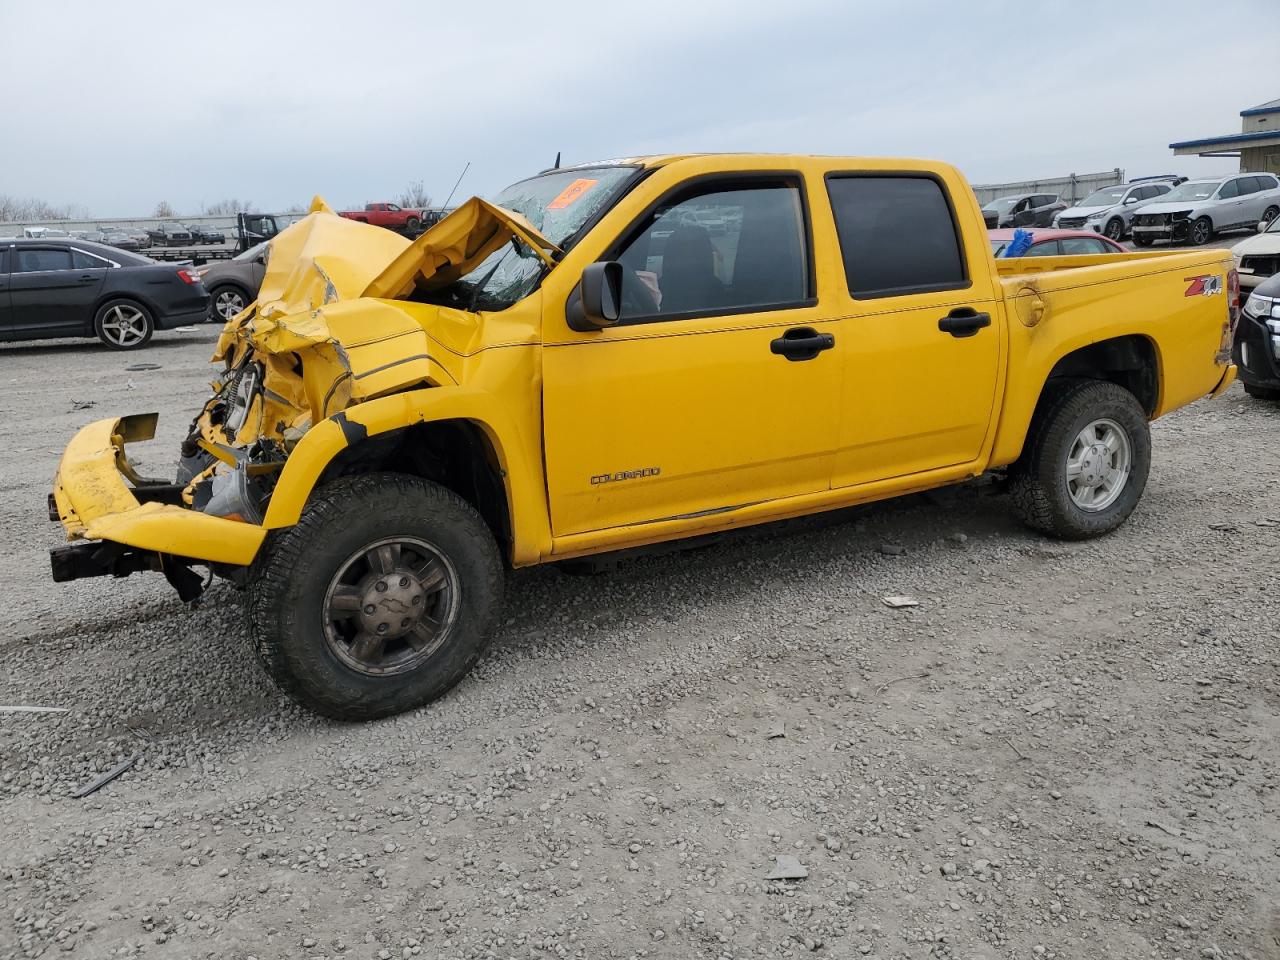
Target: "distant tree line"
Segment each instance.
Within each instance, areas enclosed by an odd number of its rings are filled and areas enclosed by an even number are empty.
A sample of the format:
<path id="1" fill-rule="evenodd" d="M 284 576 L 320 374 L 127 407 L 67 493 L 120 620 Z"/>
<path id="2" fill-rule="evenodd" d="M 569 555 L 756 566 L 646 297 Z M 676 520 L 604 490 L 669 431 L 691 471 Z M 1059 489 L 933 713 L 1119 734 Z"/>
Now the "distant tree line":
<path id="1" fill-rule="evenodd" d="M 31 198 L 19 198 L 0 194 L 0 222 L 18 222 L 65 219 L 84 219 L 89 217 L 89 210 L 81 205 L 54 205 L 42 200 Z"/>
<path id="2" fill-rule="evenodd" d="M 77 220 L 92 219 L 92 214 L 86 206 L 74 204 L 58 205 L 34 198 L 21 198 L 0 194 L 0 222 L 23 222 L 49 220 Z M 209 204 L 202 204 L 199 216 L 226 216 L 235 214 L 260 212 L 258 206 L 251 201 L 228 198 Z M 431 208 L 432 198 L 425 190 L 423 182 L 419 180 L 412 183 L 398 195 L 396 202 L 405 208 Z M 160 219 L 171 219 L 180 216 L 168 201 L 160 200 L 154 207 L 152 217 Z M 305 214 L 309 209 L 309 204 L 293 203 L 280 212 L 293 215 Z"/>

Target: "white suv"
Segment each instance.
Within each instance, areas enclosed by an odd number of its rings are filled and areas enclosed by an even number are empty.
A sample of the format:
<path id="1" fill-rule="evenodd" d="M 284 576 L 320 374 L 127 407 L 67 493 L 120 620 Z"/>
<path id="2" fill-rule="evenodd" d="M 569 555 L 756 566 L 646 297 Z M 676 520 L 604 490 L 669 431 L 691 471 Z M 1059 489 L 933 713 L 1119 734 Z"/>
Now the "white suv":
<path id="1" fill-rule="evenodd" d="M 1194 245 L 1206 244 L 1217 232 L 1240 228 L 1255 229 L 1260 221 L 1270 221 L 1280 214 L 1280 180 L 1273 174 L 1241 174 L 1221 179 L 1188 181 L 1180 185 L 1161 199 L 1142 208 L 1133 218 L 1132 229 L 1134 242 L 1140 246 L 1148 246 L 1156 240 L 1187 241 Z"/>

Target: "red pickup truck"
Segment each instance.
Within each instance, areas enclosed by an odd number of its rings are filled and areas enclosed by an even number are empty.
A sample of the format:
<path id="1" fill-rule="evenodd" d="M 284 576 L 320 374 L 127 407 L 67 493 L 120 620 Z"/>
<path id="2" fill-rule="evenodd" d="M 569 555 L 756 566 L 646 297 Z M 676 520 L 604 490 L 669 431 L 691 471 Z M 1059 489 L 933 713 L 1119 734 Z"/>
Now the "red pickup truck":
<path id="1" fill-rule="evenodd" d="M 403 208 L 394 203 L 385 202 L 367 203 L 361 211 L 340 211 L 339 216 L 399 231 L 416 232 L 423 224 L 423 211 Z"/>

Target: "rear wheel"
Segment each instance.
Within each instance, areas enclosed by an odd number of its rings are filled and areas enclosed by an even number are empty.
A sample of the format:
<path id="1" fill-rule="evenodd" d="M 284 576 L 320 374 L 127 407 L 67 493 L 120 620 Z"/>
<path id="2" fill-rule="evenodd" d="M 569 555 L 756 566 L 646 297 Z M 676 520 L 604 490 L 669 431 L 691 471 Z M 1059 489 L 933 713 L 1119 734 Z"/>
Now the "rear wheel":
<path id="1" fill-rule="evenodd" d="M 1274 206 L 1269 206 L 1264 212 L 1262 219 L 1265 222 L 1269 224 L 1275 220 L 1277 216 L 1280 216 L 1280 207 Z"/>
<path id="2" fill-rule="evenodd" d="M 500 607 L 504 576 L 497 547 L 486 524 L 469 504 L 447 489 L 413 476 L 383 473 L 335 481 L 316 492 L 297 525 L 272 534 L 253 568 L 248 603 L 250 629 L 260 661 L 277 685 L 299 703 L 316 712 L 336 719 L 369 720 L 408 710 L 441 696 L 461 679 L 480 656 Z"/>
<path id="3" fill-rule="evenodd" d="M 1280 401 L 1280 389 L 1264 387 L 1251 384 L 1247 382 L 1243 382 L 1243 386 L 1246 393 L 1251 397 L 1255 399 L 1267 401 Z"/>
<path id="4" fill-rule="evenodd" d="M 1118 242 L 1123 239 L 1125 231 L 1125 226 L 1123 220 L 1117 216 L 1107 222 L 1104 231 L 1105 236 L 1114 241 Z"/>
<path id="5" fill-rule="evenodd" d="M 154 333 L 154 321 L 149 310 L 141 304 L 128 299 L 115 299 L 102 305 L 95 316 L 94 330 L 97 337 L 109 348 L 121 350 L 137 349 L 148 343 Z"/>
<path id="6" fill-rule="evenodd" d="M 1149 473 L 1151 451 L 1148 419 L 1134 396 L 1119 386 L 1105 381 L 1073 380 L 1051 387 L 1040 403 L 1021 458 L 1010 470 L 1011 492 L 1018 512 L 1029 526 L 1061 539 L 1079 540 L 1098 536 L 1114 530 L 1129 517 L 1139 501 Z"/>
<path id="7" fill-rule="evenodd" d="M 1206 217 L 1200 217 L 1191 226 L 1189 233 L 1189 240 L 1192 245 L 1200 246 L 1206 244 L 1212 239 L 1213 233 L 1213 226 L 1211 220 Z"/>

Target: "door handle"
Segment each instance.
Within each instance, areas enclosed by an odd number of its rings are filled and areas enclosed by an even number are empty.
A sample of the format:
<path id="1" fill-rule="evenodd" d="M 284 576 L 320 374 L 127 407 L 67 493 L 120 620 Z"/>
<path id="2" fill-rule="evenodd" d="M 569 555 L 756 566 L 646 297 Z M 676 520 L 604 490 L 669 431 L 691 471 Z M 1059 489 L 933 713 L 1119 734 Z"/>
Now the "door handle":
<path id="1" fill-rule="evenodd" d="M 94 281 L 98 278 L 92 274 L 84 274 L 79 277 L 79 282 L 87 282 Z"/>
<path id="2" fill-rule="evenodd" d="M 820 352 L 833 348 L 835 343 L 834 335 L 829 333 L 819 333 L 808 326 L 788 329 L 782 336 L 770 341 L 771 354 L 783 356 L 789 361 L 796 362 L 814 359 Z"/>
<path id="3" fill-rule="evenodd" d="M 938 321 L 938 327 L 940 331 L 948 333 L 957 338 L 965 338 L 975 335 L 979 329 L 990 326 L 991 322 L 990 314 L 986 312 L 979 312 L 970 307 L 961 307 L 952 310 L 949 314 Z"/>

